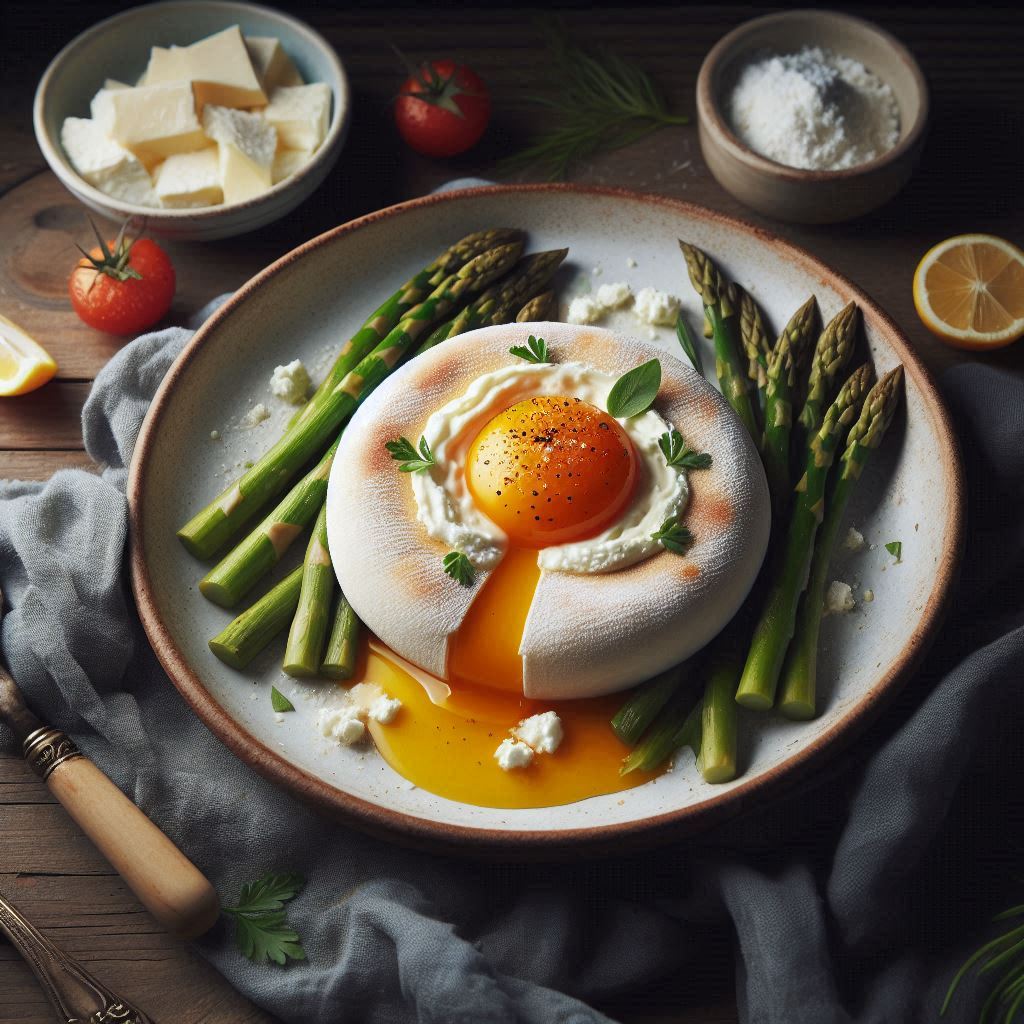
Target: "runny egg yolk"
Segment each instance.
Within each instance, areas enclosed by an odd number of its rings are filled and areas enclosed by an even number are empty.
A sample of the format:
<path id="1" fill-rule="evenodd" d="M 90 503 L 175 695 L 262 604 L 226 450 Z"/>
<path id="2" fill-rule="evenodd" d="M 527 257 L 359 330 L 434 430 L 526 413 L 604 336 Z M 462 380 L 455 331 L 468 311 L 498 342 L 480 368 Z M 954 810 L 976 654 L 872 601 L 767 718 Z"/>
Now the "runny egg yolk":
<path id="1" fill-rule="evenodd" d="M 538 548 L 584 540 L 605 530 L 619 518 L 631 502 L 637 483 L 639 460 L 631 439 L 615 419 L 587 402 L 569 396 L 538 396 L 519 402 L 492 418 L 480 431 L 469 448 L 465 470 L 468 487 L 478 508 L 509 536 L 510 547 L 475 598 L 464 621 L 449 642 L 448 676 L 455 688 L 475 685 L 523 693 L 523 670 L 519 651 L 525 623 L 540 575 L 537 559 Z"/>

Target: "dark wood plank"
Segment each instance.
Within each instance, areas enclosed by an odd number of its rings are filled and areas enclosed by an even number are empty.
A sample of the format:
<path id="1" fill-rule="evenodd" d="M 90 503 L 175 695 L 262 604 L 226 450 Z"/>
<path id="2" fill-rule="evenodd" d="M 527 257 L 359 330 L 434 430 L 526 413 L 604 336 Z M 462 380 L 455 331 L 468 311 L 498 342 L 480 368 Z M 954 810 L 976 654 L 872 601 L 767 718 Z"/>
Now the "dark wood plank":
<path id="1" fill-rule="evenodd" d="M 96 465 L 84 451 L 21 450 L 15 451 L 0 450 L 0 479 L 27 480 L 46 480 L 59 469 L 74 468 L 97 471 Z"/>
<path id="2" fill-rule="evenodd" d="M 17 449 L 52 450 L 56 449 L 81 450 L 82 444 L 80 421 L 82 408 L 91 386 L 88 382 L 54 380 L 36 392 L 17 397 L 0 399 L 0 449 Z"/>

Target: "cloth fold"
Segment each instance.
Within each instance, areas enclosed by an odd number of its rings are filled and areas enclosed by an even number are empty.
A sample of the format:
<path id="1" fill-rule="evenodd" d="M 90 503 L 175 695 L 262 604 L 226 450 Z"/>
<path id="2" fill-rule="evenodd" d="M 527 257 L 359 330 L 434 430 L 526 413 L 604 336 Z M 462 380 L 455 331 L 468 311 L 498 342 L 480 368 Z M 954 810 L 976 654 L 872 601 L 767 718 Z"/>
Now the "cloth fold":
<path id="1" fill-rule="evenodd" d="M 135 616 L 124 576 L 127 466 L 150 398 L 191 333 L 172 329 L 140 337 L 117 354 L 98 376 L 82 417 L 86 445 L 103 472 L 61 471 L 48 482 L 0 484 L 0 582 L 10 607 L 0 637 L 6 659 L 30 703 L 74 739 L 198 863 L 229 903 L 243 883 L 270 869 L 301 871 L 309 881 L 288 912 L 305 943 L 309 960 L 282 969 L 252 966 L 238 954 L 223 923 L 197 947 L 241 991 L 285 1022 L 593 1023 L 611 1020 L 587 1004 L 620 1005 L 697 962 L 709 937 L 735 929 L 740 1017 L 755 1024 L 933 1021 L 955 965 L 983 936 L 985 915 L 1013 901 L 1010 836 L 1024 834 L 1022 772 L 1024 605 L 1019 586 L 1024 559 L 1020 498 L 1024 492 L 1024 384 L 1010 374 L 976 364 L 947 373 L 945 389 L 969 455 L 971 522 L 958 598 L 939 642 L 893 709 L 856 748 L 794 793 L 694 839 L 642 855 L 566 865 L 479 864 L 410 852 L 323 820 L 238 762 L 195 718 L 159 667 Z M 969 980 L 948 1020 L 975 1020 L 982 992 Z"/>

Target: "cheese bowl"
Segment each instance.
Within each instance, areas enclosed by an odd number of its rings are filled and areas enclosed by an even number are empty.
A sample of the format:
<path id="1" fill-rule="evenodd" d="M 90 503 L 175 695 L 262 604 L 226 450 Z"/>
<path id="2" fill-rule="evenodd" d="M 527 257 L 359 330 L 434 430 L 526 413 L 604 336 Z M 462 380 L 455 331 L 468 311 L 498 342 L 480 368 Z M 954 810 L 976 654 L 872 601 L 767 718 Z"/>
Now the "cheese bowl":
<path id="1" fill-rule="evenodd" d="M 316 190 L 337 160 L 345 140 L 350 115 L 350 93 L 345 70 L 330 44 L 301 21 L 269 8 L 227 0 L 174 0 L 133 8 L 101 22 L 74 39 L 53 58 L 37 86 L 32 117 L 37 141 L 51 170 L 77 199 L 102 216 L 121 223 L 132 217 L 144 219 L 148 233 L 178 240 L 211 240 L 247 233 L 285 216 Z M 89 117 L 89 101 L 110 77 L 135 83 L 145 71 L 152 46 L 185 46 L 236 24 L 246 36 L 276 37 L 306 83 L 324 82 L 332 93 L 332 108 L 326 136 L 309 161 L 264 193 L 246 201 L 191 208 L 148 207 L 117 199 L 92 186 L 76 172 L 61 144 L 61 128 L 66 117 Z"/>

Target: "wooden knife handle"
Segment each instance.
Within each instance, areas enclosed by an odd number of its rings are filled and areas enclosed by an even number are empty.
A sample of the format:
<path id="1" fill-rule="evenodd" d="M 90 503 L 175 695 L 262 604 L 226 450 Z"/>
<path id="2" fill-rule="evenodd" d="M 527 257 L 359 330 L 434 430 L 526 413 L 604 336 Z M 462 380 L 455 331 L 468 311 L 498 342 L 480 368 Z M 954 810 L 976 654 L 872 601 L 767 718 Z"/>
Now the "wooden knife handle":
<path id="1" fill-rule="evenodd" d="M 219 915 L 219 901 L 213 886 L 156 825 L 89 760 L 84 757 L 67 735 L 55 729 L 41 728 L 24 739 L 24 757 L 45 782 L 49 789 L 153 916 L 172 934 L 184 939 L 194 939 L 210 929 Z"/>

